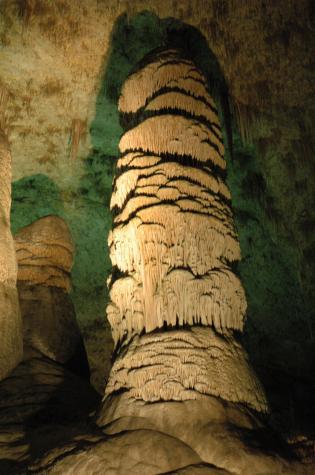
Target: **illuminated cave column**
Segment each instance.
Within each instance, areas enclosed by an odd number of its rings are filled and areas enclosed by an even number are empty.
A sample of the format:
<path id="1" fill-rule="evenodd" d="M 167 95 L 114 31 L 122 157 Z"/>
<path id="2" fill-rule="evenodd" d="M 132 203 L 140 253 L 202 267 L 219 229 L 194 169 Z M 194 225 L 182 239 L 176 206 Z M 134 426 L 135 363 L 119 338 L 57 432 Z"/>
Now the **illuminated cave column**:
<path id="1" fill-rule="evenodd" d="M 119 146 L 121 154 L 117 166 L 117 172 L 111 204 L 114 214 L 114 225 L 109 240 L 113 272 L 109 285 L 111 302 L 108 306 L 107 312 L 118 354 L 104 395 L 112 395 L 121 390 L 127 391 L 130 397 L 147 401 L 196 399 L 201 395 L 214 395 L 233 402 L 243 402 L 259 411 L 267 410 L 263 390 L 249 366 L 245 352 L 233 335 L 234 330 L 242 331 L 246 309 L 246 298 L 241 282 L 231 269 L 231 264 L 240 259 L 240 249 L 231 211 L 231 196 L 224 179 L 226 166 L 221 128 L 216 107 L 207 89 L 205 78 L 192 61 L 185 59 L 177 50 L 168 50 L 147 58 L 146 64 L 125 81 L 119 103 L 119 108 L 123 121 L 133 125 L 121 138 Z"/>
<path id="2" fill-rule="evenodd" d="M 6 377 L 15 367 L 21 360 L 23 351 L 22 336 L 22 327 L 16 286 L 17 272 L 17 267 L 14 243 L 11 233 L 10 226 L 11 190 L 11 183 L 12 179 L 11 170 L 11 158 L 8 140 L 0 128 L 0 380 Z"/>

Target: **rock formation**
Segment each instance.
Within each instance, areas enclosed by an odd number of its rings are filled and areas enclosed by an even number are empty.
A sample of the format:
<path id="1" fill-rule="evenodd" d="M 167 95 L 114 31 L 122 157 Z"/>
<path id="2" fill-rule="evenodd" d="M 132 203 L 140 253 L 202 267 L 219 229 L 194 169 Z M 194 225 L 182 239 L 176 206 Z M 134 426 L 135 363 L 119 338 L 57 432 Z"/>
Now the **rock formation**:
<path id="1" fill-rule="evenodd" d="M 65 222 L 60 218 L 56 216 L 47 216 L 36 221 L 30 225 L 23 228 L 19 231 L 15 237 L 16 249 L 18 261 L 18 281 L 27 283 L 30 285 L 42 285 L 46 287 L 58 287 L 69 293 L 71 287 L 70 274 L 73 262 L 74 252 L 74 247 L 69 230 Z"/>
<path id="2" fill-rule="evenodd" d="M 56 435 L 59 443 L 64 444 L 74 437 L 84 437 L 89 412 L 95 408 L 99 398 L 94 389 L 87 384 L 89 369 L 86 355 L 80 332 L 76 320 L 74 308 L 68 293 L 71 286 L 70 272 L 73 264 L 74 247 L 68 227 L 62 219 L 56 216 L 46 216 L 21 229 L 15 236 L 15 244 L 18 263 L 17 281 L 23 326 L 24 348 L 23 361 L 0 385 L 0 473 L 21 473 L 28 464 L 56 445 Z M 96 429 L 91 427 L 90 432 Z"/>
<path id="3" fill-rule="evenodd" d="M 170 50 L 149 56 L 139 69 L 128 78 L 123 87 L 119 107 L 127 129 L 120 142 L 121 156 L 118 163 L 111 204 L 114 214 L 114 225 L 109 241 L 113 272 L 109 285 L 111 299 L 107 311 L 116 347 L 115 358 L 97 421 L 107 435 L 112 437 L 113 451 L 118 446 L 131 457 L 128 469 L 125 456 L 115 465 L 104 452 L 104 459 L 113 473 L 157 473 L 214 474 L 303 473 L 304 468 L 285 460 L 286 454 L 263 421 L 268 408 L 263 389 L 250 367 L 247 356 L 237 337 L 243 328 L 246 309 L 246 299 L 241 282 L 233 271 L 233 263 L 240 259 L 240 249 L 233 221 L 230 193 L 225 184 L 224 148 L 218 113 L 201 72 L 178 51 Z M 78 471 L 88 467 L 88 456 L 81 453 L 72 458 L 72 463 Z"/>
<path id="4" fill-rule="evenodd" d="M 241 257 L 233 223 L 229 192 L 224 182 L 224 167 L 223 146 L 217 112 L 207 91 L 204 78 L 194 65 L 175 51 L 166 51 L 146 59 L 148 63 L 128 78 L 123 89 L 120 104 L 125 123 L 133 124 L 120 140 L 121 155 L 117 167 L 117 173 L 111 205 L 115 214 L 113 230 L 109 240 L 113 271 L 109 285 L 111 301 L 107 310 L 115 342 L 115 358 L 102 406 L 95 419 L 105 438 L 86 439 L 77 444 L 47 453 L 42 459 L 29 467 L 37 473 L 71 474 L 100 473 L 127 474 L 210 474 L 214 475 L 311 474 L 309 470 L 292 459 L 263 422 L 263 416 L 268 410 L 263 391 L 248 363 L 246 354 L 236 336 L 242 330 L 246 308 L 246 301 L 242 285 L 233 271 L 232 264 Z M 196 102 L 211 104 L 213 120 L 188 110 L 186 101 L 177 101 L 179 93 Z M 176 65 L 176 76 L 164 71 L 170 61 Z M 151 100 L 163 106 L 150 109 Z M 171 92 L 176 99 L 174 103 L 168 99 Z M 163 108 L 164 94 L 167 105 Z"/>
<path id="5" fill-rule="evenodd" d="M 10 229 L 11 187 L 11 158 L 8 141 L 3 131 L 0 128 L 0 380 L 6 377 L 20 361 L 22 357 L 22 335 L 21 320 L 16 287 L 17 268 L 14 244 Z"/>
<path id="6" fill-rule="evenodd" d="M 246 298 L 240 281 L 232 270 L 233 263 L 240 259 L 240 249 L 233 221 L 230 193 L 224 181 L 225 171 L 224 148 L 218 113 L 206 86 L 206 80 L 193 63 L 174 50 L 163 52 L 149 61 L 147 65 L 130 76 L 124 85 L 119 105 L 125 123 L 137 123 L 122 136 L 119 147 L 121 152 L 111 206 L 115 213 L 113 230 L 110 239 L 111 258 L 115 269 L 110 287 L 111 300 L 107 312 L 119 354 L 114 364 L 106 391 L 106 396 L 121 390 L 128 390 L 131 397 L 148 401 L 197 399 L 204 394 L 219 396 L 226 400 L 245 403 L 258 411 L 266 412 L 267 406 L 263 391 L 249 367 L 244 351 L 234 338 L 234 331 L 242 331 L 246 307 Z M 142 335 L 154 331 L 153 335 Z"/>
<path id="7" fill-rule="evenodd" d="M 0 473 L 7 475 L 24 474 L 29 466 L 37 459 L 41 459 L 46 452 L 55 449 L 54 453 L 64 452 L 63 447 L 72 441 L 75 447 L 79 440 L 85 437 L 97 437 L 97 430 L 91 425 L 87 428 L 88 414 L 94 410 L 99 401 L 99 397 L 95 390 L 83 379 L 38 351 L 33 350 L 4 381 L 0 382 Z"/>
<path id="8" fill-rule="evenodd" d="M 18 265 L 18 287 L 23 323 L 24 345 L 24 357 L 34 350 L 84 376 L 89 376 L 87 359 L 79 328 L 76 320 L 74 308 L 68 293 L 71 287 L 70 272 L 72 267 L 74 254 L 74 247 L 69 230 L 65 222 L 59 216 L 46 216 L 21 229 L 15 236 L 15 242 Z"/>

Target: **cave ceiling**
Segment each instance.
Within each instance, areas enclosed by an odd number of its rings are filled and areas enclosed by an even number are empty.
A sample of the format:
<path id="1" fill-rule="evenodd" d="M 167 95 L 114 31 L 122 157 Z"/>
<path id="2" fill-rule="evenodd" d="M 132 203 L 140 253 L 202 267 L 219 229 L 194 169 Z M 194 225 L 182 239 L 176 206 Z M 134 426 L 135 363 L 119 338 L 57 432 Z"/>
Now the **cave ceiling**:
<path id="1" fill-rule="evenodd" d="M 80 2 L 37 0 L 2 0 L 1 5 L 0 37 L 1 41 L 1 106 L 12 147 L 14 179 L 18 179 L 28 174 L 43 172 L 60 183 L 70 172 L 79 173 L 81 161 L 88 155 L 91 145 L 89 130 L 95 114 L 95 106 L 111 44 L 111 36 L 115 23 L 125 13 L 130 20 L 139 12 L 149 10 L 161 19 L 171 17 L 198 28 L 205 38 L 219 62 L 227 82 L 231 98 L 245 116 L 244 120 L 258 119 L 260 114 L 267 114 L 268 118 L 277 117 L 272 139 L 298 142 L 312 136 L 310 129 L 314 115 L 314 27 L 311 2 L 305 1 L 215 1 L 149 1 L 87 0 Z M 80 130 L 79 143 L 75 151 L 71 146 L 71 138 L 76 128 Z M 118 152 L 111 136 L 103 137 L 114 155 Z M 301 161 L 296 152 L 282 160 Z M 126 44 L 126 54 L 131 53 L 131 45 Z"/>

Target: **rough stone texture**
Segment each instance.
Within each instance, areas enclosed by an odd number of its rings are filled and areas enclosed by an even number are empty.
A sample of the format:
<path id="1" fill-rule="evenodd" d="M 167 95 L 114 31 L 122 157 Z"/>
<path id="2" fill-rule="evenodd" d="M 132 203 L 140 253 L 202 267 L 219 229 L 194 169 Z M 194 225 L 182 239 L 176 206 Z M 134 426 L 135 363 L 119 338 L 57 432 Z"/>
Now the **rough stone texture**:
<path id="1" fill-rule="evenodd" d="M 40 285 L 50 287 L 57 287 L 69 292 L 71 287 L 70 274 L 73 262 L 74 249 L 72 239 L 68 228 L 65 222 L 57 216 L 47 216 L 36 221 L 30 225 L 23 228 L 15 235 L 15 244 L 18 262 L 18 281 L 31 285 Z"/>
<path id="2" fill-rule="evenodd" d="M 169 50 L 150 55 L 142 61 L 147 64 L 128 77 L 122 89 L 119 106 L 124 121 L 133 125 L 121 138 L 119 146 L 122 157 L 119 164 L 117 179 L 114 184 L 111 206 L 115 213 L 112 232 L 109 238 L 111 260 L 114 267 L 113 277 L 110 283 L 110 303 L 107 309 L 107 316 L 112 328 L 113 338 L 116 343 L 134 333 L 149 332 L 166 325 L 170 327 L 199 324 L 213 326 L 219 331 L 229 328 L 242 331 L 246 305 L 246 298 L 240 281 L 231 270 L 231 265 L 240 258 L 239 244 L 234 227 L 228 190 L 221 175 L 226 166 L 218 112 L 207 88 L 205 79 L 192 62 L 187 60 L 180 51 Z M 140 117 L 137 124 L 137 113 L 154 98 L 164 98 L 165 87 L 169 93 L 177 93 L 179 88 L 187 98 L 193 99 L 197 97 L 210 107 L 214 118 L 215 127 L 206 117 L 188 112 L 185 100 L 182 105 L 177 96 L 173 95 L 172 111 L 163 112 L 163 108 L 158 109 L 152 117 Z M 189 84 L 193 75 L 196 89 Z M 150 161 L 152 157 L 159 163 L 152 165 Z"/>
<path id="3" fill-rule="evenodd" d="M 112 367 L 112 355 L 114 347 L 109 324 L 103 315 L 103 317 L 79 326 L 83 337 L 89 363 L 90 371 L 90 381 L 93 387 L 98 391 L 100 395 L 104 394 L 105 387 L 107 383 L 111 367 Z"/>
<path id="4" fill-rule="evenodd" d="M 124 347 L 116 359 L 111 370 L 109 380 L 105 390 L 105 397 L 125 390 L 128 398 L 141 400 L 149 402 L 164 401 L 181 401 L 193 399 L 203 399 L 204 395 L 214 395 L 225 400 L 244 404 L 259 412 L 267 412 L 268 408 L 261 386 L 250 366 L 243 348 L 235 340 L 232 334 L 218 335 L 210 328 L 192 327 L 191 330 L 175 330 L 171 332 L 163 332 L 144 335 L 140 337 L 136 337 Z"/>
<path id="5" fill-rule="evenodd" d="M 88 420 L 88 415 L 96 406 L 99 401 L 99 395 L 86 382 L 59 365 L 39 353 L 33 352 L 32 357 L 22 362 L 12 373 L 9 377 L 0 383 L 0 472 L 7 475 L 11 474 L 24 473 L 25 467 L 32 461 L 52 448 L 61 447 L 67 442 L 90 432 L 90 436 L 97 434 L 97 430 Z"/>
<path id="6" fill-rule="evenodd" d="M 131 400 L 124 395 L 108 400 L 98 421 L 102 429 L 103 437 L 91 425 L 89 432 L 82 433 L 71 442 L 51 451 L 28 466 L 29 473 L 70 475 L 74 474 L 83 475 L 87 473 L 100 474 L 104 472 L 115 475 L 152 475 L 170 473 L 228 475 L 260 475 L 264 473 L 287 475 L 312 475 L 315 466 L 300 464 L 283 448 L 275 435 L 265 429 L 259 418 L 237 405 L 223 402 L 216 398 L 207 397 L 203 400 L 179 402 L 147 404 L 142 401 Z"/>
<path id="7" fill-rule="evenodd" d="M 284 1 L 263 3 L 257 0 L 247 2 L 202 0 L 180 3 L 154 0 L 147 6 L 141 0 L 119 2 L 112 0 L 105 2 L 85 0 L 79 6 L 66 1 L 52 2 L 26 2 L 20 7 L 15 3 L 5 0 L 2 4 L 3 23 L 1 29 L 1 37 L 5 47 L 3 56 L 2 79 L 4 88 L 14 95 L 8 98 L 7 117 L 15 137 L 13 148 L 14 157 L 21 152 L 20 165 L 16 164 L 16 177 L 32 173 L 36 162 L 36 167 L 60 180 L 60 171 L 67 168 L 68 147 L 67 141 L 72 129 L 79 129 L 72 120 L 80 120 L 88 125 L 93 117 L 100 70 L 103 65 L 104 55 L 108 50 L 112 28 L 119 15 L 127 12 L 129 17 L 147 8 L 161 18 L 172 17 L 197 27 L 205 36 L 219 60 L 231 90 L 231 95 L 242 108 L 270 110 L 272 106 L 286 105 L 290 108 L 307 106 L 314 90 L 311 65 L 312 51 L 305 46 L 312 36 L 312 11 L 308 1 Z M 81 134 L 78 154 L 83 157 L 89 145 L 89 140 L 84 144 L 84 134 Z M 272 107 L 272 114 L 277 114 L 277 107 Z M 35 130 L 39 136 L 33 141 Z M 139 54 L 139 60 L 143 55 L 143 49 Z M 75 25 L 76 35 L 72 34 Z M 150 25 L 156 26 L 153 20 Z M 40 35 L 42 42 L 37 41 Z"/>
<path id="8" fill-rule="evenodd" d="M 74 248 L 70 232 L 65 222 L 57 216 L 46 216 L 21 229 L 15 236 L 15 244 L 18 263 L 18 274 L 17 279 L 20 303 L 23 322 L 23 330 L 25 351 L 23 352 L 25 357 L 34 350 L 55 361 L 64 365 L 83 376 L 89 376 L 87 359 L 80 331 L 76 319 L 75 311 L 71 300 L 68 294 L 71 284 L 70 272 L 73 262 Z"/>
<path id="9" fill-rule="evenodd" d="M 120 85 L 135 63 L 148 51 L 164 43 L 162 31 L 168 16 L 197 27 L 205 36 L 223 71 L 243 135 L 253 140 L 253 147 L 243 147 L 234 136 L 234 162 L 230 163 L 228 175 L 241 241 L 243 260 L 239 268 L 249 303 L 246 331 L 246 342 L 253 362 L 262 375 L 282 430 L 303 441 L 304 433 L 314 419 L 313 407 L 314 301 L 314 160 L 314 70 L 313 63 L 314 11 L 312 2 L 302 1 L 187 1 L 106 1 L 86 0 L 80 2 L 40 0 L 17 2 L 5 0 L 0 4 L 1 66 L 1 120 L 6 117 L 8 132 L 12 143 L 14 178 L 43 173 L 55 179 L 62 189 L 62 199 L 80 254 L 74 273 L 77 313 L 84 322 L 103 315 L 105 264 L 109 267 L 103 238 L 99 239 L 110 226 L 109 212 L 100 212 L 104 197 L 110 187 L 111 177 L 107 178 L 107 187 L 99 186 L 106 174 L 99 164 L 99 157 L 109 164 L 108 155 L 115 155 L 120 129 L 116 112 Z M 24 196 L 15 203 L 26 221 L 22 226 L 48 212 L 54 212 L 55 201 L 42 206 L 48 190 L 22 182 Z M 182 43 L 185 47 L 208 57 L 200 42 L 189 42 L 184 33 Z M 96 341 L 101 352 L 103 344 L 92 336 L 91 345 Z M 91 143 L 96 153 L 91 156 L 89 149 Z M 86 116 L 88 134 L 83 133 Z M 15 226 L 21 227 L 21 220 L 14 220 Z M 152 11 L 139 14 L 143 9 Z"/>
<path id="10" fill-rule="evenodd" d="M 0 380 L 6 377 L 14 368 L 18 364 L 22 357 L 22 333 L 20 312 L 16 287 L 17 269 L 16 259 L 14 247 L 14 243 L 10 228 L 11 182 L 11 159 L 8 140 L 0 127 L 0 176 L 1 180 L 0 191 L 0 330 Z"/>
<path id="11" fill-rule="evenodd" d="M 293 462 L 285 462 L 279 454 L 286 455 L 270 430 L 266 430 L 260 420 L 249 411 L 243 407 L 229 403 L 225 403 L 216 398 L 206 397 L 202 400 L 168 403 L 162 402 L 150 404 L 135 400 L 131 402 L 126 393 L 116 398 L 110 399 L 102 410 L 99 422 L 103 427 L 105 433 L 111 435 L 123 433 L 125 427 L 129 427 L 134 432 L 145 429 L 168 435 L 182 442 L 193 450 L 198 457 L 205 463 L 228 472 L 245 475 L 252 475 L 260 473 L 289 474 L 308 473 L 308 468 Z M 192 467 L 189 473 L 195 473 Z"/>

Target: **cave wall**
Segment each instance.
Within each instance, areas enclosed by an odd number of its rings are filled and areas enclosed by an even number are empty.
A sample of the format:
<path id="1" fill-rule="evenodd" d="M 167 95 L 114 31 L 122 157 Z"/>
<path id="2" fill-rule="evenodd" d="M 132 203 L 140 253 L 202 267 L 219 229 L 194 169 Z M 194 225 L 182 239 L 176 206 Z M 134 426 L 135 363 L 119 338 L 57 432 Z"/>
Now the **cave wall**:
<path id="1" fill-rule="evenodd" d="M 85 0 L 79 5 L 69 1 L 28 0 L 16 1 L 4 0 L 1 4 L 0 40 L 2 44 L 0 74 L 0 108 L 3 124 L 10 138 L 13 161 L 13 192 L 12 221 L 13 233 L 39 217 L 54 213 L 63 217 L 70 227 L 76 247 L 72 293 L 77 315 L 85 336 L 96 385 L 101 386 L 110 364 L 111 340 L 104 317 L 107 294 L 104 284 L 110 268 L 106 240 L 112 222 L 108 207 L 118 142 L 122 131 L 117 110 L 117 102 L 122 84 L 137 62 L 149 51 L 164 44 L 181 43 L 192 55 L 209 80 L 209 87 L 219 106 L 224 126 L 228 166 L 228 183 L 232 193 L 233 206 L 241 244 L 243 259 L 237 269 L 246 290 L 249 307 L 244 341 L 254 364 L 278 410 L 279 423 L 297 427 L 309 418 L 309 409 L 302 409 L 301 404 L 309 401 L 314 378 L 314 241 L 315 223 L 314 200 L 315 191 L 314 146 L 314 10 L 308 1 L 222 1 L 109 1 Z"/>

